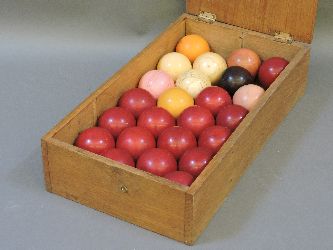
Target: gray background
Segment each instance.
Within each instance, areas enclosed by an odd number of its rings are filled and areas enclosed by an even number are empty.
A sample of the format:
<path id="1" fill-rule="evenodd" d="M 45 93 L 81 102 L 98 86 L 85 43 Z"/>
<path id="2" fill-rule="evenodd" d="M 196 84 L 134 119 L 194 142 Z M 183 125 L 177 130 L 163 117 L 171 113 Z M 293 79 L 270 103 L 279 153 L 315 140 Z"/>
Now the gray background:
<path id="1" fill-rule="evenodd" d="M 0 249 L 181 249 L 187 246 L 51 194 L 44 191 L 40 150 L 40 137 L 70 111 L 84 98 L 123 65 L 184 11 L 184 2 L 180 0 L 111 1 L 107 0 L 84 1 L 74 0 L 70 1 L 42 0 L 26 1 L 0 0 L 0 7 L 0 230 Z M 279 128 L 216 215 L 193 249 L 333 249 L 333 244 L 333 170 L 332 165 L 333 133 L 333 90 L 332 85 L 333 59 L 332 0 L 320 0 L 309 77 L 307 93 Z"/>

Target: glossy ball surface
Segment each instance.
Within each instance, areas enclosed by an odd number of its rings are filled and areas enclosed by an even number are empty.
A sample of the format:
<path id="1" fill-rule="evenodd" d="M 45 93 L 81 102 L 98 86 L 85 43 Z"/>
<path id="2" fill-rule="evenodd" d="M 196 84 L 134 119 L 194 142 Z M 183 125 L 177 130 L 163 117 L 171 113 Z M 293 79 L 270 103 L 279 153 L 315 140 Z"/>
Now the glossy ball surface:
<path id="1" fill-rule="evenodd" d="M 98 120 L 98 126 L 106 129 L 116 138 L 117 138 L 121 131 L 126 128 L 135 126 L 136 122 L 135 118 L 131 112 L 123 108 L 119 107 L 114 107 L 107 110 L 102 114 Z"/>
<path id="2" fill-rule="evenodd" d="M 117 148 L 119 148 L 127 150 L 132 156 L 135 160 L 146 150 L 152 148 L 156 147 L 155 139 L 151 132 L 148 130 L 144 128 L 140 127 L 132 127 L 126 129 L 122 131 L 118 137 L 116 145 Z"/>
<path id="3" fill-rule="evenodd" d="M 175 86 L 174 82 L 170 75 L 169 75 L 165 72 L 161 70 L 152 70 L 144 74 L 144 75 L 140 80 L 139 84 L 139 88 L 141 88 L 147 90 L 153 97 L 157 99 L 159 96 L 161 94 L 167 89 L 171 88 Z"/>
<path id="4" fill-rule="evenodd" d="M 233 97 L 233 102 L 235 105 L 239 105 L 250 111 L 255 107 L 258 102 L 260 97 L 265 93 L 265 90 L 259 86 L 253 84 L 249 84 L 242 87 L 237 90 Z"/>
<path id="5" fill-rule="evenodd" d="M 230 56 L 228 57 L 227 62 L 227 63 L 229 67 L 234 66 L 239 66 L 244 68 L 248 70 L 254 78 L 256 76 L 261 63 L 260 57 L 252 50 L 246 48 L 242 48 L 232 52 Z"/>
<path id="6" fill-rule="evenodd" d="M 162 131 L 169 127 L 171 127 L 175 126 L 175 119 L 169 112 L 162 108 L 158 107 L 152 107 L 148 109 L 147 109 L 141 113 L 139 117 L 137 122 L 137 126 L 146 128 L 147 129 L 156 137 L 158 137 Z"/>
<path id="7" fill-rule="evenodd" d="M 197 57 L 201 55 L 206 52 L 210 52 L 210 48 L 208 43 L 202 36 L 194 34 L 190 35 L 188 35 L 182 38 L 178 43 L 176 47 L 176 51 L 184 55 L 193 63 Z"/>
<path id="8" fill-rule="evenodd" d="M 210 160 L 211 160 L 213 156 L 213 152 L 210 149 L 201 147 L 195 147 L 197 148 L 192 148 L 186 151 L 180 159 L 179 164 L 179 169 L 180 171 L 184 171 L 190 174 L 195 178 L 200 175 L 200 174 L 208 164 Z"/>
<path id="9" fill-rule="evenodd" d="M 264 61 L 259 70 L 259 75 L 258 73 L 259 80 L 262 86 L 267 89 L 276 79 L 289 63 L 288 61 L 283 58 L 279 57 L 273 57 Z"/>
<path id="10" fill-rule="evenodd" d="M 176 86 L 181 88 L 185 90 L 187 92 L 194 98 L 196 98 L 199 93 L 204 89 L 207 87 L 211 86 L 211 82 L 209 78 L 205 74 L 200 71 L 196 70 L 193 69 L 186 72 L 179 76 L 179 77 L 176 82 Z"/>
<path id="11" fill-rule="evenodd" d="M 232 132 L 236 129 L 241 122 L 246 116 L 248 114 L 248 110 L 241 106 L 232 104 L 234 105 L 230 105 L 226 106 L 220 110 L 216 118 L 216 125 L 220 125 L 220 126 L 229 128 Z"/>
<path id="12" fill-rule="evenodd" d="M 211 112 L 207 109 L 203 107 L 195 105 L 184 110 L 177 120 L 177 125 L 189 130 L 197 137 L 199 136 L 202 131 L 206 128 L 214 125 L 215 121 L 214 117 Z"/>
<path id="13" fill-rule="evenodd" d="M 146 109 L 151 107 L 156 106 L 156 99 L 147 91 L 143 89 L 139 88 L 134 88 L 125 92 L 121 97 L 118 103 L 119 107 L 125 108 L 126 109 L 132 113 L 135 117 L 136 118 L 140 115 L 142 111 Z"/>
<path id="14" fill-rule="evenodd" d="M 137 168 L 156 175 L 159 176 L 163 176 L 169 173 L 173 172 L 177 170 L 177 162 L 173 155 L 168 151 L 164 149 L 157 148 L 153 148 L 145 151 L 138 159 L 137 164 Z"/>
<path id="15" fill-rule="evenodd" d="M 172 116 L 176 118 L 187 108 L 194 105 L 194 99 L 184 90 L 180 88 L 177 87 L 166 90 L 164 93 L 162 93 L 158 99 L 157 106 L 163 108 L 169 112 Z"/>
<path id="16" fill-rule="evenodd" d="M 158 138 L 157 145 L 158 148 L 166 149 L 174 155 L 176 159 L 179 159 L 186 150 L 197 146 L 197 142 L 195 137 L 192 132 L 187 129 L 180 127 L 176 126 L 174 127 L 168 128 L 162 132 Z"/>
<path id="17" fill-rule="evenodd" d="M 227 91 L 228 91 L 230 95 L 232 95 L 241 87 L 245 85 L 250 84 L 254 82 L 254 79 L 250 73 L 245 69 L 241 67 L 237 66 L 232 66 L 226 70 L 217 85 L 223 88 Z"/>
<path id="18" fill-rule="evenodd" d="M 222 75 L 227 68 L 227 64 L 224 58 L 218 54 L 216 53 L 211 52 L 207 52 L 197 57 L 193 64 L 193 69 L 201 71 L 203 73 L 208 76 L 212 84 L 214 84 L 218 82 L 218 81 L 222 76 Z"/>
<path id="19" fill-rule="evenodd" d="M 135 167 L 135 163 L 132 156 L 131 155 L 127 150 L 118 148 L 112 148 L 103 152 L 101 155 L 105 157 L 113 160 L 126 165 L 133 167 Z"/>
<path id="20" fill-rule="evenodd" d="M 161 70 L 165 72 L 170 75 L 174 82 L 182 73 L 183 73 L 191 69 L 192 69 L 192 65 L 188 58 L 182 54 L 180 53 L 175 52 L 171 52 L 163 56 L 159 61 L 157 67 L 158 70 Z"/>
<path id="21" fill-rule="evenodd" d="M 226 141 L 227 141 L 231 134 L 231 130 L 229 128 L 220 126 L 213 126 L 206 128 L 200 135 L 198 141 L 198 146 L 201 147 L 208 148 L 212 150 L 214 154 L 216 154 Z"/>
<path id="22" fill-rule="evenodd" d="M 200 94 L 199 94 L 195 100 L 195 104 L 199 106 L 207 108 L 211 113 L 215 116 L 221 108 L 227 105 L 232 104 L 232 100 L 231 97 L 227 91 L 222 88 L 214 86 L 213 86 L 205 88 Z"/>
<path id="23" fill-rule="evenodd" d="M 192 175 L 184 171 L 176 171 L 169 173 L 163 177 L 165 177 L 165 178 L 172 181 L 185 186 L 189 186 L 193 183 L 194 179 Z"/>
<path id="24" fill-rule="evenodd" d="M 114 139 L 111 134 L 107 129 L 103 128 L 96 127 L 92 127 L 85 130 L 80 133 L 76 139 L 74 145 L 85 150 L 98 154 L 101 154 L 102 152 L 115 146 L 115 142 Z"/>

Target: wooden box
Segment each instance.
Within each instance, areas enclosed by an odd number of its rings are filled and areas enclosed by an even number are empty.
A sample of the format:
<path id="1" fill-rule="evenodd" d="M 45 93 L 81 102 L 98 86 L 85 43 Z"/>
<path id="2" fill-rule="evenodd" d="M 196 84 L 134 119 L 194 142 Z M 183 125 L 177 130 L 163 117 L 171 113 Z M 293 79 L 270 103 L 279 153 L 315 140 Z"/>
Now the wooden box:
<path id="1" fill-rule="evenodd" d="M 310 49 L 317 5 L 317 0 L 281 0 L 277 1 L 261 0 L 187 0 L 187 10 L 188 14 L 184 14 L 147 47 L 104 84 L 93 93 L 42 138 L 42 146 L 46 189 L 51 192 L 147 229 L 188 244 L 193 244 L 205 228 L 228 194 L 274 130 L 305 91 L 307 77 Z M 134 168 L 132 168 L 83 150 L 72 145 L 79 132 L 96 124 L 97 117 L 106 109 L 115 105 L 123 92 L 136 86 L 141 76 L 147 71 L 155 68 L 160 57 L 166 53 L 173 51 L 178 40 L 187 34 L 200 34 L 208 40 L 212 50 L 226 57 L 234 50 L 243 47 L 254 49 L 263 60 L 275 55 L 284 57 L 291 62 L 276 81 L 266 92 L 255 109 L 251 111 L 202 173 L 190 187 L 182 186 Z M 209 14 L 197 16 L 202 11 L 215 13 L 217 20 L 213 21 L 214 15 Z"/>

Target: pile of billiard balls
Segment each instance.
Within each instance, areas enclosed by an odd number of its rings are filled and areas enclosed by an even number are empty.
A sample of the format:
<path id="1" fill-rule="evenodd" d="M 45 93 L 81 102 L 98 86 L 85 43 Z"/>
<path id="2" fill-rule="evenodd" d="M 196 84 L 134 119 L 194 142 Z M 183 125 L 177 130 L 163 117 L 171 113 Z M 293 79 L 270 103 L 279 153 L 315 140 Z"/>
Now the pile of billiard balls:
<path id="1" fill-rule="evenodd" d="M 218 54 L 211 52 L 208 42 L 199 35 L 189 35 L 182 38 L 177 45 L 176 52 L 172 52 L 165 55 L 159 60 L 156 70 L 152 70 L 143 75 L 137 88 L 131 89 L 125 92 L 118 101 L 118 106 L 106 110 L 99 118 L 95 127 L 84 130 L 78 136 L 74 144 L 81 148 L 122 163 L 168 179 L 181 184 L 189 186 L 203 170 L 248 113 L 254 108 L 265 91 L 275 80 L 288 64 L 285 59 L 277 57 L 271 58 L 263 62 L 255 52 L 246 48 L 235 50 L 226 60 Z"/>

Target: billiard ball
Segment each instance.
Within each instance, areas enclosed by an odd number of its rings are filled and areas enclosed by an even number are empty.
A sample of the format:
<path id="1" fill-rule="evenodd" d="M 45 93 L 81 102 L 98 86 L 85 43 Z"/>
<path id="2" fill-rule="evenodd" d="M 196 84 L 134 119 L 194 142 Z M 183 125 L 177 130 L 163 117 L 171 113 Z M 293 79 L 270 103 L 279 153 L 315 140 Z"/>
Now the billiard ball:
<path id="1" fill-rule="evenodd" d="M 104 128 L 108 129 L 112 135 L 116 138 L 117 138 L 121 131 L 124 129 L 128 127 L 132 127 L 136 125 L 136 121 L 135 118 L 132 113 L 125 109 L 120 107 L 115 107 L 108 109 L 102 114 L 98 120 L 98 126 Z"/>
<path id="2" fill-rule="evenodd" d="M 155 138 L 154 137 L 150 131 L 144 128 L 140 127 L 131 127 L 123 130 L 118 137 L 116 144 L 116 147 L 119 148 L 127 150 L 132 156 L 135 160 L 146 150 L 152 148 L 156 146 Z"/>
<path id="3" fill-rule="evenodd" d="M 114 138 L 108 130 L 104 128 L 97 127 L 93 127 L 85 130 L 80 133 L 76 139 L 74 145 L 85 150 L 98 154 L 100 154 L 104 151 L 111 148 L 114 148 L 115 144 Z"/>
<path id="4" fill-rule="evenodd" d="M 216 118 L 216 125 L 219 125 L 223 127 L 227 127 L 233 132 L 238 126 L 248 113 L 248 110 L 241 106 L 232 104 L 224 107 L 220 110 Z"/>
<path id="5" fill-rule="evenodd" d="M 176 51 L 183 54 L 184 55 L 193 63 L 197 57 L 201 55 L 206 52 L 210 52 L 210 48 L 208 43 L 202 36 L 194 34 L 190 35 L 188 35 L 182 38 L 178 43 L 176 47 Z"/>
<path id="6" fill-rule="evenodd" d="M 184 110 L 177 120 L 177 125 L 190 130 L 197 137 L 199 136 L 202 131 L 206 128 L 214 125 L 215 121 L 214 117 L 211 112 L 207 109 L 203 107 L 195 105 L 188 108 Z"/>
<path id="7" fill-rule="evenodd" d="M 211 86 L 211 82 L 209 78 L 205 74 L 200 71 L 196 70 L 189 70 L 179 76 L 176 82 L 176 86 L 181 88 L 188 92 L 193 98 L 196 98 L 199 93 L 204 89 L 207 87 Z"/>
<path id="8" fill-rule="evenodd" d="M 197 147 L 186 150 L 186 151 L 182 156 L 179 161 L 179 169 L 180 171 L 184 171 L 190 174 L 195 178 L 199 176 L 200 174 L 208 164 L 210 160 L 211 160 L 213 156 L 213 152 L 210 149 L 202 147 Z"/>
<path id="9" fill-rule="evenodd" d="M 237 90 L 233 97 L 233 103 L 237 105 L 239 105 L 250 111 L 253 109 L 259 100 L 260 97 L 264 94 L 265 90 L 259 86 L 253 84 L 249 84 L 242 87 Z"/>
<path id="10" fill-rule="evenodd" d="M 138 159 L 137 164 L 137 168 L 153 174 L 159 176 L 163 176 L 169 173 L 173 172 L 177 170 L 177 162 L 174 156 L 168 151 L 164 149 L 156 148 L 152 148 L 143 152 L 143 153 Z"/>
<path id="11" fill-rule="evenodd" d="M 170 75 L 169 75 L 165 72 L 161 70 L 151 70 L 146 73 L 140 80 L 139 84 L 139 88 L 141 88 L 147 90 L 153 97 L 157 99 L 161 93 L 162 93 L 167 89 L 171 88 L 175 86 L 174 82 Z"/>
<path id="12" fill-rule="evenodd" d="M 182 73 L 183 73 L 191 69 L 192 69 L 192 65 L 188 58 L 182 54 L 180 53 L 175 52 L 171 52 L 163 56 L 159 61 L 157 67 L 158 70 L 161 70 L 165 72 L 170 75 L 174 82 Z"/>
<path id="13" fill-rule="evenodd" d="M 158 107 L 152 107 L 148 109 L 147 109 L 141 113 L 139 117 L 137 122 L 137 126 L 146 128 L 147 129 L 156 137 L 158 137 L 161 132 L 165 129 L 169 127 L 175 126 L 175 119 L 169 112 L 162 108 Z"/>
<path id="14" fill-rule="evenodd" d="M 279 57 L 273 57 L 263 62 L 259 69 L 259 75 L 258 73 L 259 80 L 262 86 L 267 89 L 276 79 L 289 63 L 288 61 L 283 58 Z"/>
<path id="15" fill-rule="evenodd" d="M 197 142 L 195 137 L 191 131 L 182 127 L 176 126 L 165 129 L 158 138 L 157 143 L 157 147 L 165 149 L 169 151 L 174 155 L 176 159 L 179 159 L 186 150 L 197 146 Z"/>
<path id="16" fill-rule="evenodd" d="M 156 106 L 156 99 L 147 91 L 143 89 L 139 88 L 134 88 L 125 92 L 121 97 L 118 103 L 118 106 L 126 109 L 132 113 L 135 117 L 136 118 L 139 116 L 142 111 L 153 106 Z"/>
<path id="17" fill-rule="evenodd" d="M 192 175 L 184 171 L 175 171 L 170 173 L 169 173 L 164 176 L 167 179 L 177 183 L 185 186 L 189 186 L 193 183 L 194 179 Z"/>
<path id="18" fill-rule="evenodd" d="M 254 82 L 254 78 L 252 76 L 249 71 L 246 70 L 246 69 L 239 66 L 232 66 L 227 69 L 220 80 L 217 85 L 223 88 L 228 91 L 230 95 L 232 95 L 241 87 L 247 84 L 250 84 Z"/>
<path id="19" fill-rule="evenodd" d="M 252 50 L 246 48 L 242 48 L 232 52 L 230 56 L 228 57 L 227 62 L 228 67 L 235 66 L 239 66 L 244 68 L 248 70 L 254 78 L 256 76 L 261 63 L 260 57 Z"/>
<path id="20" fill-rule="evenodd" d="M 183 110 L 189 107 L 194 105 L 194 99 L 184 90 L 180 88 L 176 87 L 167 90 L 159 96 L 157 103 L 157 106 L 163 108 L 176 118 L 183 112 Z"/>
<path id="21" fill-rule="evenodd" d="M 198 142 L 198 146 L 201 147 L 208 148 L 212 150 L 214 154 L 217 153 L 222 146 L 228 139 L 231 134 L 231 130 L 229 128 L 215 125 L 217 126 L 212 126 L 207 128 L 203 130 L 199 137 Z"/>
<path id="22" fill-rule="evenodd" d="M 199 106 L 204 107 L 210 110 L 211 113 L 215 116 L 221 108 L 227 105 L 232 104 L 232 100 L 228 92 L 222 88 L 220 87 L 215 86 L 211 86 L 206 88 L 199 94 L 195 100 L 195 104 Z"/>
<path id="23" fill-rule="evenodd" d="M 112 148 L 103 152 L 101 155 L 105 157 L 113 160 L 126 165 L 133 167 L 135 167 L 135 163 L 132 156 L 131 155 L 127 150 L 119 148 Z"/>
<path id="24" fill-rule="evenodd" d="M 193 65 L 193 69 L 198 70 L 207 75 L 209 78 L 212 84 L 215 84 L 221 77 L 223 73 L 227 68 L 227 64 L 224 58 L 218 54 L 212 52 L 208 52 L 201 55 L 194 61 Z"/>

